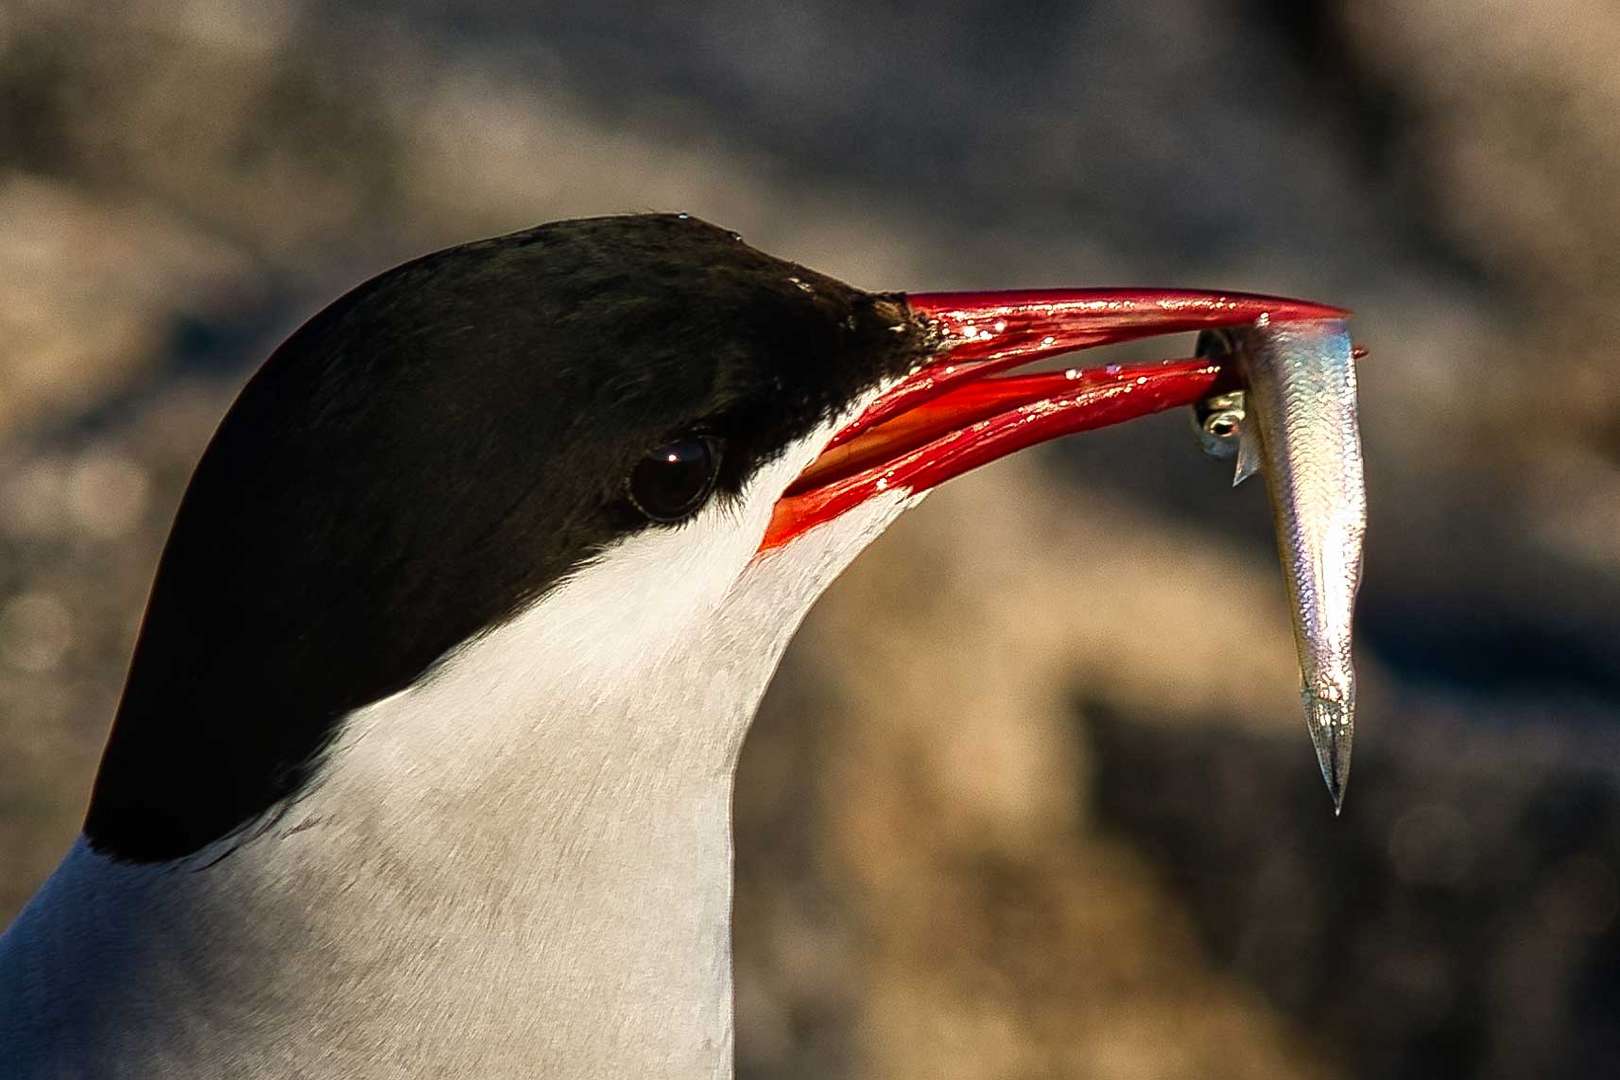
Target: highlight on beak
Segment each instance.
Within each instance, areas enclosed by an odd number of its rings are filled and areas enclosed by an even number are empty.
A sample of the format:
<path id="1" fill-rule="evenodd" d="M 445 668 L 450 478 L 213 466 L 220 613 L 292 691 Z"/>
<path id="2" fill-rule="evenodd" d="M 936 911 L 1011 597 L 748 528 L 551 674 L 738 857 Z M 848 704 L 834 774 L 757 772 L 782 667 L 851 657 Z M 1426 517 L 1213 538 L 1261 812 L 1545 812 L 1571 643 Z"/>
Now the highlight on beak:
<path id="1" fill-rule="evenodd" d="M 1197 402 L 1240 385 L 1239 374 L 1225 357 L 1196 357 L 1019 375 L 1004 374 L 1009 369 L 1085 348 L 1166 334 L 1248 326 L 1258 322 L 1343 319 L 1345 310 L 1302 300 L 1215 291 L 1135 289 L 1076 289 L 912 294 L 905 299 L 911 315 L 925 324 L 933 342 L 931 359 L 887 391 L 830 442 L 780 499 L 759 550 L 767 551 L 881 493 L 898 490 L 919 494 L 953 477 L 1022 449 L 1068 434 L 1098 428 Z"/>

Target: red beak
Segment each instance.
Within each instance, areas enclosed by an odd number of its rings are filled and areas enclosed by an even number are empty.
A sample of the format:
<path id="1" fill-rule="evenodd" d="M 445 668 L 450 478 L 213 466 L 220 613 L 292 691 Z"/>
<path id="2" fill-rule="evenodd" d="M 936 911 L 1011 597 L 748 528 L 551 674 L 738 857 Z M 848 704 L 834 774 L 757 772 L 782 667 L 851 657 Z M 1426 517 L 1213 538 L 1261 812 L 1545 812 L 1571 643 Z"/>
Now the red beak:
<path id="1" fill-rule="evenodd" d="M 1017 376 L 997 375 L 1011 368 L 1080 349 L 1156 335 L 1246 325 L 1265 318 L 1282 321 L 1345 318 L 1346 310 L 1305 301 L 1255 295 L 1183 290 L 1066 290 L 917 294 L 906 297 L 911 314 L 929 326 L 937 341 L 934 358 L 884 394 L 830 442 L 780 499 L 760 548 L 767 551 L 885 491 L 921 492 L 1014 451 L 1072 433 L 1102 427 L 1195 402 L 1236 385 L 1237 375 L 1210 359 L 1182 359 Z"/>

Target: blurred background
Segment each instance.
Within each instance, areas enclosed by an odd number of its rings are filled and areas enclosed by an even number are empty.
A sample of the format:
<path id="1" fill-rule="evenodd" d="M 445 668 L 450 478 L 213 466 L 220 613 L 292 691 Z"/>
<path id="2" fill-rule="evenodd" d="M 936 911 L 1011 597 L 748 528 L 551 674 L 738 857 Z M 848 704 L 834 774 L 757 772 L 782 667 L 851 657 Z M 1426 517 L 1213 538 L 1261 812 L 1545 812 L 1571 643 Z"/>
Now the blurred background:
<path id="1" fill-rule="evenodd" d="M 1230 467 L 1201 457 L 1180 414 L 1076 438 L 954 482 L 901 522 L 826 596 L 792 649 L 746 749 L 737 798 L 738 1059 L 743 1077 L 1499 1077 L 1614 1075 L 1620 1064 L 1620 217 L 1620 9 L 1605 0 L 1136 0 L 751 3 L 547 5 L 507 0 L 7 0 L 0 8 L 0 922 L 12 915 L 75 835 L 160 546 L 189 470 L 237 387 L 282 336 L 354 282 L 425 250 L 562 216 L 681 209 L 741 231 L 753 245 L 873 289 L 1145 284 L 1280 291 L 1355 307 L 1372 516 L 1359 637 L 1364 687 L 1354 776 L 1343 818 L 1333 820 L 1300 718 L 1287 613 L 1261 484 L 1230 491 Z"/>

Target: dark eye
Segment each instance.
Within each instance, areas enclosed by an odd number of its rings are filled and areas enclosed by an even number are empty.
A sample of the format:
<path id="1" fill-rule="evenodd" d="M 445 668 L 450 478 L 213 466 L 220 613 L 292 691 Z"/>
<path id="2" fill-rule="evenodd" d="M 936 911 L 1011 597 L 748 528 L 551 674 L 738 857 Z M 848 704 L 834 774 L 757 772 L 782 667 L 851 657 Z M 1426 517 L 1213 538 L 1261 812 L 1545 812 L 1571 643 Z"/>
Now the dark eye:
<path id="1" fill-rule="evenodd" d="M 720 465 L 720 443 L 710 436 L 695 435 L 680 438 L 654 448 L 635 465 L 627 480 L 627 493 L 634 506 L 652 521 L 667 523 L 684 519 L 698 509 L 713 491 Z"/>

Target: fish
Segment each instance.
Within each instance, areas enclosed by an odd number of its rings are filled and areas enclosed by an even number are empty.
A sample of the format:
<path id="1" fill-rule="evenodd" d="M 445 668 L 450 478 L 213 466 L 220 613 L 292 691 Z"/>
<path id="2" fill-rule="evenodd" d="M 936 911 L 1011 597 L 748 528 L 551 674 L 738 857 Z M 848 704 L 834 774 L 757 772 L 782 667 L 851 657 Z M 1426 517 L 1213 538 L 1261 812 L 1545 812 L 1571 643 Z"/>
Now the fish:
<path id="1" fill-rule="evenodd" d="M 1243 389 L 1202 410 L 1201 439 L 1209 449 L 1211 442 L 1237 443 L 1234 486 L 1258 472 L 1265 478 L 1291 610 L 1305 720 L 1337 815 L 1342 807 L 1350 767 L 1356 703 L 1356 681 L 1352 651 L 1354 605 L 1361 584 L 1367 511 L 1363 457 L 1358 422 L 1355 352 L 1344 320 L 1275 321 L 1262 318 L 1248 327 L 1209 334 L 1199 348 L 1202 353 L 1225 353 L 1240 378 Z"/>

